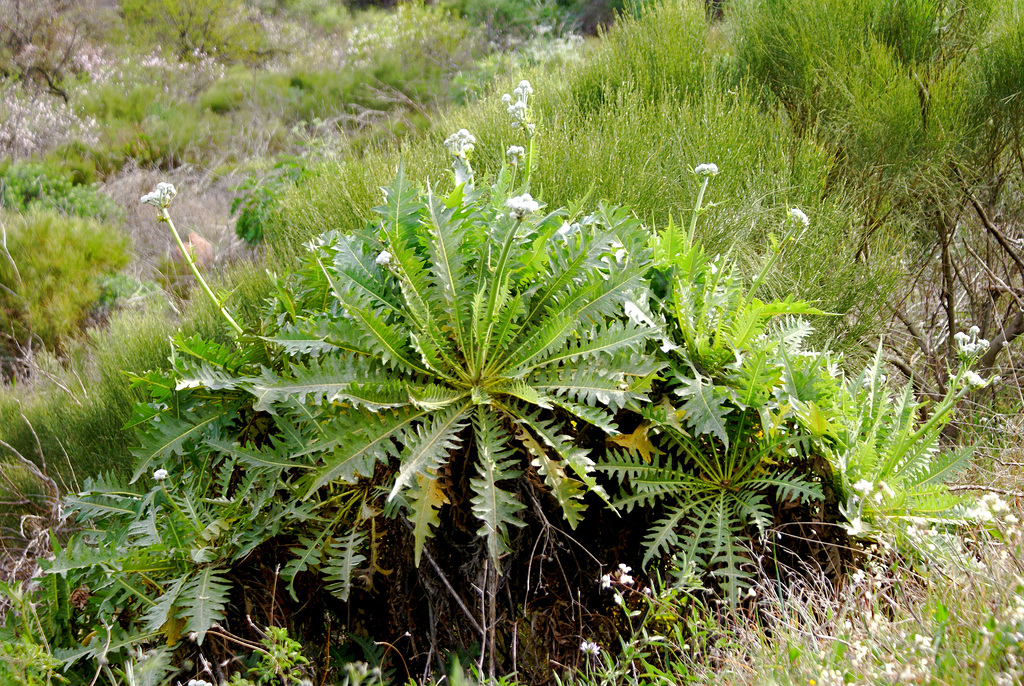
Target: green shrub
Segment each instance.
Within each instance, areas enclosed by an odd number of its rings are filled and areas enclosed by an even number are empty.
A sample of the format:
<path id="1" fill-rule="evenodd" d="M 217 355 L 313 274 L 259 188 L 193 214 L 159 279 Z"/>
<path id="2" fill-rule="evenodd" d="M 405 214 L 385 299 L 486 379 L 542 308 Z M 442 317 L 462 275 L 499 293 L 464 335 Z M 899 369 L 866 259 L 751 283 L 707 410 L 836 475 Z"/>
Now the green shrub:
<path id="1" fill-rule="evenodd" d="M 1013 140 L 1024 125 L 1024 65 L 1024 14 L 1008 5 L 996 14 L 989 30 L 982 40 L 972 65 L 974 72 L 978 76 L 972 104 L 974 119 L 980 123 L 992 119 L 1003 139 Z"/>
<path id="2" fill-rule="evenodd" d="M 98 279 L 103 274 L 118 270 L 128 262 L 127 241 L 119 232 L 89 220 L 64 216 L 51 211 L 35 210 L 24 216 L 5 215 L 7 255 L 0 262 L 0 277 L 7 288 L 0 291 L 3 330 L 21 345 L 33 347 L 38 344 L 51 349 L 59 348 L 64 340 L 78 331 L 101 294 Z"/>
<path id="3" fill-rule="evenodd" d="M 537 26 L 544 25 L 551 27 L 566 24 L 582 3 L 571 0 L 542 0 L 538 2 L 527 0 L 456 0 L 447 4 L 473 24 L 486 26 L 489 35 L 495 40 L 505 40 L 529 37 Z"/>
<path id="4" fill-rule="evenodd" d="M 621 95 L 656 106 L 671 102 L 680 102 L 705 90 L 713 70 L 707 47 L 709 29 L 703 3 L 689 0 L 673 0 L 663 3 L 651 3 L 636 15 L 623 16 L 606 36 L 599 50 L 595 50 L 577 69 L 570 81 L 567 114 L 583 116 L 617 109 Z"/>
<path id="5" fill-rule="evenodd" d="M 126 33 L 139 46 L 161 45 L 170 47 L 181 60 L 186 61 L 214 54 L 225 60 L 251 60 L 260 52 L 265 41 L 258 24 L 249 18 L 243 0 L 125 0 L 120 4 Z"/>
<path id="6" fill-rule="evenodd" d="M 38 163 L 20 162 L 10 166 L 0 174 L 3 204 L 7 209 L 22 212 L 34 210 L 56 210 L 68 215 L 94 219 L 106 223 L 115 223 L 124 212 L 110 197 L 98 191 L 96 187 L 76 182 L 74 172 L 69 173 L 52 162 L 44 164 Z"/>
<path id="7" fill-rule="evenodd" d="M 242 193 L 232 201 L 231 214 L 236 217 L 235 234 L 251 246 L 263 243 L 265 227 L 272 221 L 280 199 L 289 186 L 301 181 L 307 172 L 300 158 L 284 157 L 269 173 L 261 177 L 252 176 L 236 189 Z"/>
<path id="8" fill-rule="evenodd" d="M 627 509 L 669 501 L 645 537 L 643 566 L 671 554 L 681 583 L 695 570 L 710 571 L 730 603 L 738 603 L 755 576 L 746 547 L 750 540 L 764 542 L 781 506 L 823 500 L 832 470 L 819 468 L 824 451 L 813 431 L 804 426 L 804 414 L 831 410 L 836 390 L 835 365 L 829 354 L 805 350 L 805 341 L 813 330 L 801 315 L 823 315 L 806 303 L 789 298 L 765 302 L 755 297 L 766 271 L 804 226 L 797 218 L 757 277 L 748 287 L 728 256 L 709 257 L 692 237 L 700 207 L 698 200 L 689 235 L 671 223 L 655 240 L 656 284 L 664 283 L 665 294 L 651 303 L 651 316 L 636 308 L 635 318 L 665 317 L 668 341 L 661 347 L 669 362 L 661 399 L 635 409 L 645 420 L 624 443 L 632 454 L 605 460 L 598 468 L 616 474 L 629 489 L 615 503 Z M 660 456 L 647 434 L 663 434 L 656 442 Z M 710 176 L 705 176 L 702 197 Z"/>
<path id="9" fill-rule="evenodd" d="M 94 660 L 120 667 L 157 641 L 173 651 L 189 636 L 198 645 L 236 625 L 255 591 L 239 581 L 270 567 L 296 605 L 307 592 L 322 593 L 321 616 L 389 596 L 382 586 L 416 590 L 422 558 L 430 559 L 429 583 L 447 567 L 449 593 L 476 594 L 482 582 L 493 595 L 503 577 L 511 594 L 521 592 L 515 575 L 535 557 L 531 536 L 515 536 L 515 530 L 561 517 L 581 535 L 604 514 L 586 506 L 610 500 L 595 473 L 595 459 L 628 488 L 618 505 L 653 508 L 624 520 L 624 530 L 653 521 L 644 565 L 673 556 L 689 582 L 693 563 L 716 575 L 733 603 L 750 578 L 748 545 L 770 548 L 763 535 L 832 489 L 816 521 L 835 523 L 852 477 L 870 473 L 870 455 L 886 455 L 893 494 L 878 501 L 910 518 L 936 502 L 951 503 L 941 483 L 966 461 L 935 456 L 934 440 L 951 403 L 918 428 L 916 407 L 905 402 L 890 413 L 876 387 L 868 405 L 880 411 L 851 415 L 840 372 L 829 354 L 804 349 L 811 328 L 794 316 L 823 314 L 794 299 L 761 301 L 755 295 L 809 220 L 791 211 L 793 230 L 772 242 L 771 255 L 749 285 L 726 257 L 710 258 L 694 237 L 708 178 L 702 184 L 689 233 L 672 225 L 654 238 L 628 211 L 601 206 L 591 215 L 564 209 L 546 213 L 524 190 L 533 156 L 501 168 L 491 189 L 474 188 L 468 157 L 473 139 L 462 132 L 449 141 L 461 183 L 447 195 L 411 187 L 401 172 L 385 193 L 377 223 L 349 234 L 330 230 L 312 242 L 296 274 L 273 282 L 275 290 L 258 324 L 229 343 L 179 335 L 174 338 L 171 369 L 137 377 L 151 397 L 133 413 L 140 438 L 132 485 L 113 475 L 92 479 L 65 504 L 91 527 L 68 541 L 48 568 L 42 616 L 60 629 L 52 638 L 70 674 L 89 674 Z M 61 593 L 84 585 L 92 591 L 85 608 L 71 617 L 59 613 Z M 112 642 L 82 642 L 83 635 L 112 631 Z M 456 620 L 444 641 L 461 639 Z M 391 544 L 385 569 L 379 551 Z M 864 533 L 851 517 L 850 534 Z M 164 661 L 169 674 L 181 663 Z"/>

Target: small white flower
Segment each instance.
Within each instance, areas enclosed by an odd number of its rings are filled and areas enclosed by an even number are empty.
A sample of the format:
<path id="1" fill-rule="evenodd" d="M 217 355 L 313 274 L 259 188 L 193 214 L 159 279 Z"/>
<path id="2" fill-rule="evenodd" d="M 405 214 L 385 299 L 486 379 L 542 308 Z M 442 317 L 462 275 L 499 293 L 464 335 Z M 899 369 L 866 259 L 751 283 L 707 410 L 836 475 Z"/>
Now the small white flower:
<path id="1" fill-rule="evenodd" d="M 166 479 L 169 474 L 167 470 L 163 469 L 159 469 L 153 472 L 153 479 L 157 481 L 162 481 Z"/>
<path id="2" fill-rule="evenodd" d="M 975 337 L 979 335 L 980 333 L 980 329 L 977 325 L 973 325 L 969 328 L 968 332 L 970 335 Z"/>
<path id="3" fill-rule="evenodd" d="M 513 165 L 518 165 L 525 157 L 525 150 L 522 146 L 512 145 L 507 149 L 506 154 L 509 159 L 509 162 Z"/>
<path id="4" fill-rule="evenodd" d="M 187 682 L 186 686 L 213 686 L 213 684 L 205 680 L 201 679 L 191 679 Z"/>
<path id="5" fill-rule="evenodd" d="M 506 93 L 505 95 L 504 93 L 501 99 L 502 103 L 506 104 L 506 105 L 510 104 L 512 99 L 510 95 Z"/>
<path id="6" fill-rule="evenodd" d="M 618 605 L 622 605 L 624 601 L 623 597 L 620 593 L 615 593 L 613 597 L 613 601 Z"/>
<path id="7" fill-rule="evenodd" d="M 631 573 L 632 569 L 631 567 L 623 563 L 619 563 L 618 568 L 621 573 L 626 574 Z"/>
<path id="8" fill-rule="evenodd" d="M 580 645 L 580 651 L 585 654 L 590 655 L 597 656 L 600 654 L 601 650 L 600 646 L 594 642 L 583 640 Z"/>
<path id="9" fill-rule="evenodd" d="M 511 216 L 517 220 L 521 220 L 527 215 L 538 210 L 540 206 L 538 202 L 534 200 L 530 194 L 528 193 L 511 198 L 506 201 L 505 205 L 510 211 Z"/>
<path id="10" fill-rule="evenodd" d="M 697 165 L 694 169 L 694 175 L 705 177 L 710 177 L 718 174 L 719 172 L 717 165 L 713 163 L 705 163 Z"/>
<path id="11" fill-rule="evenodd" d="M 630 575 L 625 573 L 621 573 L 619 577 L 619 582 L 624 585 L 628 586 L 634 584 L 634 578 Z"/>
<path id="12" fill-rule="evenodd" d="M 384 250 L 375 258 L 375 263 L 380 266 L 387 266 L 390 262 L 392 255 L 389 251 Z"/>
<path id="13" fill-rule="evenodd" d="M 809 226 L 809 218 L 801 209 L 797 208 L 791 208 L 789 211 L 789 215 L 792 221 L 802 224 L 805 227 Z"/>
<path id="14" fill-rule="evenodd" d="M 611 580 L 611 576 L 607 574 L 600 576 L 600 584 L 602 589 L 610 589 L 612 581 Z"/>
<path id="15" fill-rule="evenodd" d="M 853 490 L 858 492 L 866 496 L 872 491 L 874 487 L 873 483 L 865 479 L 861 479 L 852 486 Z"/>
<path id="16" fill-rule="evenodd" d="M 166 182 L 159 182 L 154 190 L 140 198 L 141 204 L 148 204 L 160 209 L 166 209 L 176 195 L 177 191 L 174 185 Z"/>
<path id="17" fill-rule="evenodd" d="M 970 387 L 977 388 L 983 387 L 988 383 L 982 377 L 975 372 L 968 370 L 965 375 L 965 379 Z"/>

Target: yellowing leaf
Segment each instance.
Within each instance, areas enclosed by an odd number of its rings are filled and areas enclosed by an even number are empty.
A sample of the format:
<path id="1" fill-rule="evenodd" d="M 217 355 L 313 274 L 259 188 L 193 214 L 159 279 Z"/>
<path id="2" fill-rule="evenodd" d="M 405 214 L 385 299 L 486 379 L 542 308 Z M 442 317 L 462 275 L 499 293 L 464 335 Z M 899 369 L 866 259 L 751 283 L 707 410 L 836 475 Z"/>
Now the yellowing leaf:
<path id="1" fill-rule="evenodd" d="M 163 634 L 168 645 L 175 646 L 181 639 L 183 630 L 186 623 L 186 618 L 175 617 L 173 611 L 171 615 L 167 620 L 160 628 L 161 633 Z"/>
<path id="2" fill-rule="evenodd" d="M 439 481 L 433 474 L 422 473 L 417 476 L 417 488 L 409 494 L 409 510 L 413 524 L 415 551 L 415 567 L 419 565 L 424 544 L 426 539 L 433 536 L 433 528 L 440 524 L 439 511 L 441 506 L 450 502 Z"/>
<path id="3" fill-rule="evenodd" d="M 632 452 L 640 453 L 645 462 L 650 463 L 654 455 L 657 455 L 657 450 L 651 442 L 648 435 L 650 427 L 649 423 L 645 422 L 640 425 L 630 434 L 622 434 L 608 438 L 609 441 Z"/>

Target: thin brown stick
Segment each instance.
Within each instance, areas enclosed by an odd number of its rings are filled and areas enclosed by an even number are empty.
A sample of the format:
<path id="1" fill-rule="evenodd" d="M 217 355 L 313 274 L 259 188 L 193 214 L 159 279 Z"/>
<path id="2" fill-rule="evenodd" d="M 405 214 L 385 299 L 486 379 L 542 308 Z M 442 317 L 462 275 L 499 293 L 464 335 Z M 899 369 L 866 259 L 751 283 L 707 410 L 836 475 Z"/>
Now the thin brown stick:
<path id="1" fill-rule="evenodd" d="M 485 631 L 476 620 L 468 608 L 459 596 L 444 573 L 436 562 L 427 548 L 423 547 L 423 552 L 428 562 L 436 573 L 474 629 L 482 638 L 486 636 Z M 403 519 L 403 524 L 412 532 L 412 526 L 408 521 Z"/>
<path id="2" fill-rule="evenodd" d="M 1013 497 L 1024 498 L 1024 492 L 997 488 L 988 486 L 974 485 L 961 485 L 957 486 L 951 486 L 947 488 L 951 492 L 978 491 L 983 491 Z"/>

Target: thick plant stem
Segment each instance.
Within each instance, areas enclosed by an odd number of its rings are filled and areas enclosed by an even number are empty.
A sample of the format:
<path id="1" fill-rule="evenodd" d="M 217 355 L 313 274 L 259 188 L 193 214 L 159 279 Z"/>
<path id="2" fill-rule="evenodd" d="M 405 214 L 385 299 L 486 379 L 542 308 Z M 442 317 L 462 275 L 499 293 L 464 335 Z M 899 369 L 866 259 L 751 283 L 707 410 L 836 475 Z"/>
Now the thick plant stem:
<path id="1" fill-rule="evenodd" d="M 182 255 L 203 291 L 239 336 L 244 333 L 242 329 L 227 311 L 224 305 L 220 303 L 204 278 L 199 271 L 193 255 L 185 246 L 172 221 L 166 208 L 161 208 L 159 218 L 167 223 Z"/>
<path id="2" fill-rule="evenodd" d="M 535 135 L 529 135 L 528 146 L 529 150 L 528 153 L 527 166 L 525 182 L 525 187 L 529 188 L 533 169 L 535 162 L 535 152 L 536 148 L 535 141 Z"/>
<path id="3" fill-rule="evenodd" d="M 688 249 L 693 246 L 697 221 L 699 215 L 701 211 L 704 196 L 711 177 L 704 177 L 702 183 L 692 215 L 688 235 L 686 248 Z"/>

